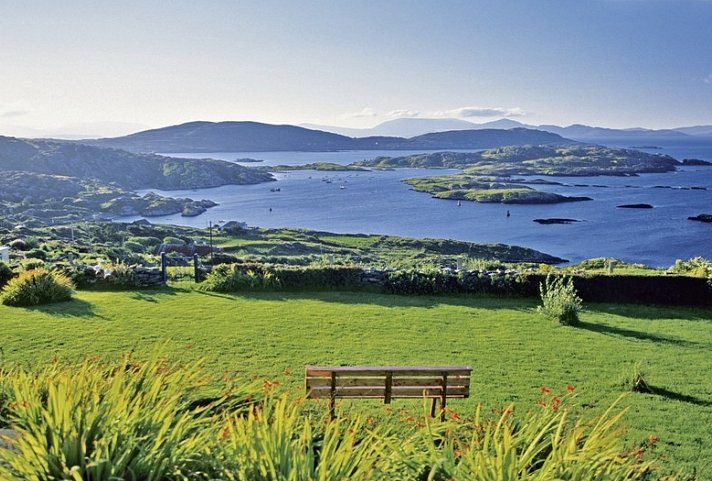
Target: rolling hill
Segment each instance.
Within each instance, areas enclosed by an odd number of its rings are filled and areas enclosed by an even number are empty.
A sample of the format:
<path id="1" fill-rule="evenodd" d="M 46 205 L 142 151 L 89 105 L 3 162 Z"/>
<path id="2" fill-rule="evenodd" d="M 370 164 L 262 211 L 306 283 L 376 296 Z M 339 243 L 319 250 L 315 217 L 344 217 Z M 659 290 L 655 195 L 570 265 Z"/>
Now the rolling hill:
<path id="1" fill-rule="evenodd" d="M 490 148 L 507 145 L 550 144 L 568 144 L 572 141 L 552 133 L 523 128 L 510 130 L 488 129 L 433 133 L 410 138 L 380 136 L 376 137 L 354 138 L 327 132 L 289 125 L 276 125 L 253 122 L 192 122 L 184 124 L 145 131 L 122 137 L 80 141 L 85 144 L 122 149 L 133 152 L 249 152 L 272 151 L 327 151 L 350 150 L 402 150 L 473 149 Z"/>

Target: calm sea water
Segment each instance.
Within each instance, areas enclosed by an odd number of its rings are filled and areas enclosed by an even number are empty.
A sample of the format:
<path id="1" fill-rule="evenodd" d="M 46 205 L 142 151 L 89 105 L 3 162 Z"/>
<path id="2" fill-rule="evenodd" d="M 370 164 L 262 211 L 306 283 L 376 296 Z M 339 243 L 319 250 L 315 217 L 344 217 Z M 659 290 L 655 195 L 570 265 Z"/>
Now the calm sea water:
<path id="1" fill-rule="evenodd" d="M 456 171 L 450 170 L 401 169 L 396 171 L 327 173 L 312 171 L 299 171 L 275 174 L 277 182 L 248 186 L 226 186 L 210 189 L 156 192 L 174 197 L 209 198 L 221 204 L 200 216 L 188 218 L 177 215 L 149 219 L 155 223 L 166 223 L 206 227 L 209 222 L 218 223 L 231 220 L 246 221 L 249 225 L 265 227 L 297 227 L 342 233 L 379 233 L 413 237 L 448 238 L 481 243 L 503 243 L 529 247 L 576 262 L 587 258 L 604 256 L 656 266 L 669 266 L 677 259 L 698 256 L 712 257 L 712 225 L 687 220 L 688 216 L 712 212 L 712 167 L 687 167 L 670 174 L 647 174 L 636 177 L 566 177 L 548 178 L 567 184 L 562 186 L 535 186 L 535 188 L 568 195 L 592 197 L 593 201 L 547 205 L 506 205 L 463 202 L 459 208 L 455 201 L 433 199 L 428 194 L 411 191 L 401 179 Z M 344 164 L 379 155 L 399 155 L 413 152 L 354 151 L 330 153 L 282 152 L 187 154 L 183 157 L 209 157 L 233 161 L 247 157 L 265 160 L 257 165 L 300 164 L 325 161 Z M 667 153 L 677 158 L 695 157 L 712 161 L 712 145 L 672 146 L 648 151 Z M 582 222 L 566 225 L 542 225 L 535 223 L 534 218 L 561 217 L 577 219 Z M 650 203 L 655 209 L 620 209 L 615 206 L 630 203 Z M 693 190 L 689 187 L 701 187 L 707 190 Z M 120 219 L 128 222 L 137 218 Z"/>

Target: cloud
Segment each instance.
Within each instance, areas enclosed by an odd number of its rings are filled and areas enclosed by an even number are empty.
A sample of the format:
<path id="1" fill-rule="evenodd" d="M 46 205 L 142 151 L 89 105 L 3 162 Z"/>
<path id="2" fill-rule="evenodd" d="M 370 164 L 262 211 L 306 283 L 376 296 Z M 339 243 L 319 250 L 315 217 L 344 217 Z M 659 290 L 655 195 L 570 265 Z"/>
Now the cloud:
<path id="1" fill-rule="evenodd" d="M 385 115 L 390 118 L 409 118 L 418 117 L 421 113 L 418 111 L 407 109 L 397 109 L 399 110 L 394 110 Z"/>
<path id="2" fill-rule="evenodd" d="M 380 115 L 371 108 L 367 107 L 357 112 L 346 113 L 342 114 L 342 118 L 360 118 L 377 117 Z"/>
<path id="3" fill-rule="evenodd" d="M 483 107 L 469 106 L 449 110 L 433 112 L 433 116 L 437 117 L 452 118 L 489 117 L 518 117 L 525 116 L 526 112 L 519 108 Z"/>
<path id="4" fill-rule="evenodd" d="M 703 79 L 703 82 L 707 84 L 712 84 L 712 73 L 708 75 Z"/>
<path id="5" fill-rule="evenodd" d="M 0 106 L 0 118 L 8 118 L 22 116 L 31 112 L 28 110 L 16 109 Z"/>

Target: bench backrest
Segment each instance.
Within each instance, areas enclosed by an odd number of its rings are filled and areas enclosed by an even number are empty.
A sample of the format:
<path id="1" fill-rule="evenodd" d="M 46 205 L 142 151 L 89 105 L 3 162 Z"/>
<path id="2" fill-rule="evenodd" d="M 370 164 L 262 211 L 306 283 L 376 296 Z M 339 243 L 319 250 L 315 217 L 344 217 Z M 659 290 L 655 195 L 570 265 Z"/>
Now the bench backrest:
<path id="1" fill-rule="evenodd" d="M 308 398 L 382 398 L 386 403 L 395 398 L 420 398 L 424 397 L 435 398 L 468 398 L 472 368 L 468 366 L 352 366 L 327 367 L 321 366 L 305 366 L 305 386 Z"/>

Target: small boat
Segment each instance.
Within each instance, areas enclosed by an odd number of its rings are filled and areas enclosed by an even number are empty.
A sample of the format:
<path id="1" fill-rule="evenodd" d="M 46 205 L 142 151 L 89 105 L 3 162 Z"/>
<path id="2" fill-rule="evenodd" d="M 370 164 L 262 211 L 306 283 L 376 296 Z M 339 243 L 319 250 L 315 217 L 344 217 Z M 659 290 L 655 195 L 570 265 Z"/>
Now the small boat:
<path id="1" fill-rule="evenodd" d="M 343 190 L 344 189 L 345 189 L 347 188 L 343 185 L 339 185 L 341 186 L 339 188 Z"/>
<path id="2" fill-rule="evenodd" d="M 457 206 L 460 207 L 461 206 L 461 202 L 459 199 L 457 202 Z"/>

